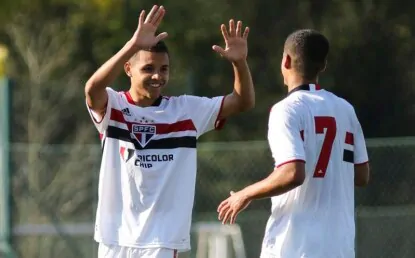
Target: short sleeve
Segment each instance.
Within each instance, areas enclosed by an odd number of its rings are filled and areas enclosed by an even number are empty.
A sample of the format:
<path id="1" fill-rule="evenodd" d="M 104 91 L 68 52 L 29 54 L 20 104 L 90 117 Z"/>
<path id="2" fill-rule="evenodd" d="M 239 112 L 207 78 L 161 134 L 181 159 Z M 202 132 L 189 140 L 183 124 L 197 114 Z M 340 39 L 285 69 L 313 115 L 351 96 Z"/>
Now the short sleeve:
<path id="1" fill-rule="evenodd" d="M 220 129 L 225 121 L 223 120 L 218 120 L 222 107 L 224 98 L 223 96 L 213 97 L 213 98 L 193 96 L 189 95 L 184 95 L 185 108 L 187 111 L 197 130 L 197 136 L 199 137 L 205 133 L 210 131 L 214 129 Z"/>
<path id="2" fill-rule="evenodd" d="M 354 112 L 355 122 L 355 126 L 354 124 L 355 129 L 354 136 L 355 134 L 354 141 L 354 147 L 355 145 L 354 152 L 354 164 L 362 164 L 368 162 L 368 155 L 365 140 L 364 134 L 360 123 L 355 113 Z"/>
<path id="3" fill-rule="evenodd" d="M 295 113 L 293 109 L 281 103 L 277 103 L 271 110 L 269 118 L 268 131 L 268 139 L 272 154 L 275 161 L 275 167 L 279 167 L 287 163 L 297 161 L 301 161 L 305 162 L 305 156 L 304 143 L 301 137 L 301 119 L 298 114 Z"/>
<path id="4" fill-rule="evenodd" d="M 103 134 L 106 129 L 107 129 L 110 118 L 111 112 L 111 110 L 115 104 L 116 98 L 116 91 L 108 87 L 106 89 L 108 95 L 108 99 L 105 112 L 104 117 L 100 118 L 100 116 L 90 108 L 86 101 L 86 105 L 89 112 L 91 118 L 95 126 L 100 134 Z"/>

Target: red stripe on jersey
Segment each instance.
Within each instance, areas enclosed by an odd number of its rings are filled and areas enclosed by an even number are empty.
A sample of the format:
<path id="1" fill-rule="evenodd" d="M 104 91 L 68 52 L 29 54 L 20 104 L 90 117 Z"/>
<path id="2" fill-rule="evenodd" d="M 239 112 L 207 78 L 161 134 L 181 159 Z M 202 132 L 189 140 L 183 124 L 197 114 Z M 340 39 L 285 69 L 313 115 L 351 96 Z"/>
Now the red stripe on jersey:
<path id="1" fill-rule="evenodd" d="M 196 131 L 196 129 L 193 123 L 189 118 L 188 120 L 184 120 L 171 124 L 149 124 L 151 125 L 155 125 L 156 127 L 156 133 L 159 134 L 167 134 L 172 132 L 187 131 Z"/>
<path id="2" fill-rule="evenodd" d="M 104 135 L 100 133 L 99 136 L 100 140 L 102 140 L 103 136 Z"/>
<path id="3" fill-rule="evenodd" d="M 128 91 L 123 93 L 125 94 L 125 95 L 128 102 L 133 105 L 136 105 L 132 98 L 130 93 Z"/>
<path id="4" fill-rule="evenodd" d="M 301 138 L 304 142 L 304 130 L 301 130 L 300 133 Z"/>
<path id="5" fill-rule="evenodd" d="M 125 147 L 121 147 L 120 150 L 120 154 L 122 158 L 123 160 L 124 158 Z"/>
<path id="6" fill-rule="evenodd" d="M 111 120 L 122 123 L 126 123 L 126 121 L 122 112 L 122 111 L 112 108 L 111 110 L 110 119 Z"/>
<path id="7" fill-rule="evenodd" d="M 192 121 L 193 120 L 188 119 L 169 124 L 150 124 L 152 123 L 140 124 L 143 125 L 152 125 L 156 126 L 156 133 L 159 134 L 166 134 L 174 132 L 187 131 L 196 131 L 196 129 Z M 110 119 L 113 121 L 121 123 L 127 124 L 128 127 L 131 132 L 132 125 L 138 123 L 134 123 L 126 121 L 123 114 L 120 110 L 112 109 Z"/>
<path id="8" fill-rule="evenodd" d="M 352 133 L 348 132 L 346 132 L 345 143 L 347 144 L 354 145 L 354 135 Z"/>

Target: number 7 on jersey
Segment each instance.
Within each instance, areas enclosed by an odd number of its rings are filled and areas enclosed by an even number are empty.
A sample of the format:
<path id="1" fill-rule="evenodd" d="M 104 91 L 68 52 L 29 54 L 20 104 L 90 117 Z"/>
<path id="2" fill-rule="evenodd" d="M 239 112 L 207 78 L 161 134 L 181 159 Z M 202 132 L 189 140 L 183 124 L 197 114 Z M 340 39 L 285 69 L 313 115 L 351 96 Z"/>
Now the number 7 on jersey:
<path id="1" fill-rule="evenodd" d="M 324 178 L 326 173 L 331 154 L 332 150 L 333 143 L 335 139 L 337 130 L 335 117 L 323 116 L 318 116 L 313 119 L 315 119 L 315 130 L 316 134 L 325 134 L 322 146 L 316 165 L 314 172 L 313 177 L 318 178 Z"/>

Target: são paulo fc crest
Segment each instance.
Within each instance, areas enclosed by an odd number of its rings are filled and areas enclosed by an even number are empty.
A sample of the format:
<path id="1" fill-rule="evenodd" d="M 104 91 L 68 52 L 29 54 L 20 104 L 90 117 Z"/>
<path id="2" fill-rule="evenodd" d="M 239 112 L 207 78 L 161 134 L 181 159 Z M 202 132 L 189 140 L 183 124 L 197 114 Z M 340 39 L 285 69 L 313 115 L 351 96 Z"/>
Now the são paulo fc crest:
<path id="1" fill-rule="evenodd" d="M 135 138 L 142 147 L 145 147 L 156 134 L 156 126 L 152 125 L 145 125 L 137 124 L 133 124 L 132 127 L 132 133 Z"/>

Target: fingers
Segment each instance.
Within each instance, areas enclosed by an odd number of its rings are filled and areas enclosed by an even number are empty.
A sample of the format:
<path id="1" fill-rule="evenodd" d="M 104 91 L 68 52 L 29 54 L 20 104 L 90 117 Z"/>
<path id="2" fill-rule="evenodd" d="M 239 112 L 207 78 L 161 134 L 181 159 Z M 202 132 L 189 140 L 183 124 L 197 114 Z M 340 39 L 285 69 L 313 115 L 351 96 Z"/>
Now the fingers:
<path id="1" fill-rule="evenodd" d="M 161 22 L 166 12 L 163 6 L 158 7 L 157 5 L 154 5 L 145 19 L 143 23 L 141 16 L 142 14 L 144 18 L 143 10 L 142 13 L 140 15 L 140 20 L 141 24 L 144 23 L 151 23 L 155 26 L 157 27 Z"/>
<path id="2" fill-rule="evenodd" d="M 248 37 L 249 31 L 249 27 L 246 27 L 244 33 L 243 34 L 243 38 L 246 40 Z"/>
<path id="3" fill-rule="evenodd" d="M 234 210 L 231 215 L 230 220 L 230 224 L 234 224 L 236 220 L 236 218 L 239 213 L 239 211 L 235 210 Z"/>
<path id="4" fill-rule="evenodd" d="M 232 18 L 229 22 L 229 33 L 231 37 L 235 37 L 236 36 L 236 32 L 235 23 L 233 19 Z"/>
<path id="5" fill-rule="evenodd" d="M 217 209 L 217 212 L 221 212 L 220 211 L 224 206 L 226 206 L 226 205 L 228 202 L 227 198 L 226 200 L 222 201 L 219 205 Z"/>
<path id="6" fill-rule="evenodd" d="M 160 34 L 156 36 L 157 42 L 161 41 L 168 37 L 168 33 L 166 32 L 162 32 L 164 33 L 160 33 Z"/>
<path id="7" fill-rule="evenodd" d="M 226 214 L 230 209 L 230 208 L 229 204 L 228 206 L 224 206 L 219 212 L 218 216 L 218 220 L 223 220 Z"/>
<path id="8" fill-rule="evenodd" d="M 237 37 L 241 37 L 242 23 L 243 22 L 239 21 L 237 23 L 236 31 L 236 35 Z"/>
<path id="9" fill-rule="evenodd" d="M 222 216 L 227 209 L 229 209 L 230 206 L 228 200 L 223 201 L 218 207 L 217 210 L 218 214 L 219 213 L 218 217 L 219 221 L 222 217 Z"/>
<path id="10" fill-rule="evenodd" d="M 156 14 L 157 10 L 158 12 L 159 7 L 156 5 L 154 5 L 151 10 L 147 16 L 145 20 L 145 23 L 149 23 L 152 22 L 153 19 Z"/>
<path id="11" fill-rule="evenodd" d="M 230 220 L 231 215 L 233 212 L 233 210 L 232 209 L 228 209 L 225 214 L 222 220 L 222 224 L 226 224 L 228 221 L 229 220 Z"/>
<path id="12" fill-rule="evenodd" d="M 144 18 L 145 20 L 144 16 L 145 18 L 145 10 L 142 10 L 139 17 L 139 26 L 143 24 L 144 22 Z"/>
<path id="13" fill-rule="evenodd" d="M 235 23 L 233 19 L 232 18 L 229 22 L 229 32 L 228 32 L 226 27 L 223 23 L 221 26 L 221 28 L 222 34 L 226 42 L 229 38 L 230 37 L 241 37 L 247 40 L 249 32 L 249 27 L 246 27 L 242 34 L 242 30 L 243 28 L 242 25 L 243 25 L 242 21 L 238 21 L 235 28 Z"/>
<path id="14" fill-rule="evenodd" d="M 221 56 L 225 56 L 226 55 L 225 51 L 222 47 L 215 45 L 211 47 L 213 48 L 212 49 L 216 52 L 220 54 Z"/>
<path id="15" fill-rule="evenodd" d="M 151 22 L 155 25 L 154 26 L 158 27 L 160 24 L 164 16 L 166 11 L 165 10 L 163 6 L 160 6 L 160 7 L 155 15 L 153 21 Z"/>
<path id="16" fill-rule="evenodd" d="M 229 34 L 228 34 L 226 26 L 223 24 L 221 26 L 221 30 L 223 37 L 225 41 L 225 43 L 228 39 L 229 38 Z"/>

